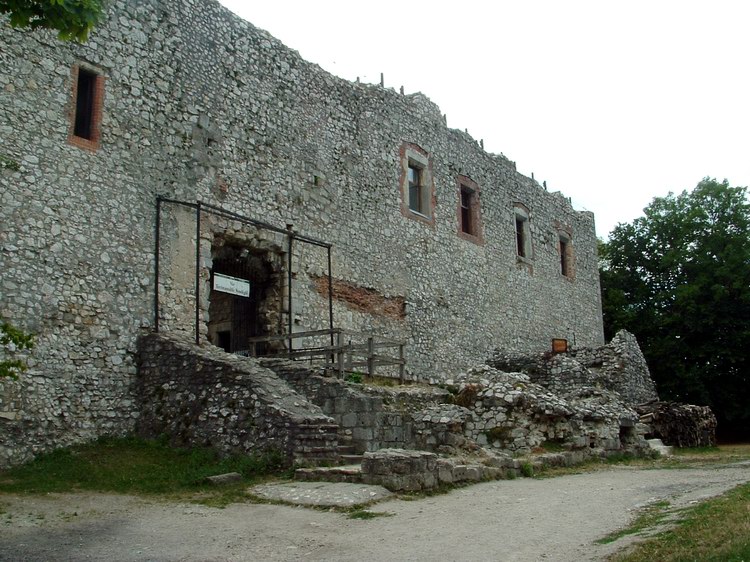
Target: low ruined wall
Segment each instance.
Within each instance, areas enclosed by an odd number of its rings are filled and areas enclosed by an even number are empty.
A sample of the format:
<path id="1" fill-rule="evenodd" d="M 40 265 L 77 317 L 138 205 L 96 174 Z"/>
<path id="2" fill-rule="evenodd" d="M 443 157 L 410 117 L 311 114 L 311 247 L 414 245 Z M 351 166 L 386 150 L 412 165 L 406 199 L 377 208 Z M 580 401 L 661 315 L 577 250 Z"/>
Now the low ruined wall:
<path id="1" fill-rule="evenodd" d="M 413 386 L 399 387 L 377 387 L 349 383 L 322 376 L 305 365 L 282 360 L 265 359 L 260 362 L 288 381 L 337 422 L 342 443 L 351 444 L 357 452 L 371 452 L 386 448 L 411 449 L 452 454 L 475 450 L 484 445 L 496 451 L 527 453 L 544 446 L 605 451 L 635 450 L 644 447 L 643 428 L 638 425 L 638 415 L 621 401 L 617 394 L 603 389 L 581 386 L 569 388 L 563 396 L 532 382 L 526 374 L 501 372 L 486 365 L 473 368 L 450 381 L 453 393 L 442 388 Z"/>
<path id="2" fill-rule="evenodd" d="M 334 459 L 338 442 L 337 425 L 317 407 L 269 370 L 262 367 L 255 360 L 232 356 L 213 346 L 199 347 L 175 337 L 151 334 L 139 341 L 139 368 L 138 392 L 141 402 L 141 416 L 137 425 L 137 432 L 144 437 L 169 436 L 171 443 L 178 446 L 210 446 L 223 453 L 250 453 L 266 450 L 279 450 L 290 460 L 307 460 Z"/>
<path id="3" fill-rule="evenodd" d="M 479 451 L 475 456 L 464 458 L 458 457 L 442 458 L 433 453 L 424 451 L 412 451 L 393 448 L 365 454 L 362 463 L 362 479 L 364 483 L 381 485 L 393 491 L 416 491 L 433 489 L 442 485 L 517 477 L 521 474 L 519 461 L 507 455 L 497 454 L 487 451 Z"/>
<path id="4" fill-rule="evenodd" d="M 502 372 L 486 365 L 471 369 L 456 378 L 453 387 L 456 392 L 454 402 L 470 410 L 472 414 L 471 420 L 466 423 L 465 435 L 480 445 L 502 450 L 527 453 L 541 447 L 583 448 L 609 450 L 633 449 L 645 446 L 642 434 L 637 433 L 638 415 L 624 404 L 614 392 L 587 387 L 570 388 L 563 396 L 531 381 L 527 374 Z"/>
<path id="5" fill-rule="evenodd" d="M 493 367 L 505 372 L 522 372 L 528 375 L 531 381 L 546 388 L 554 393 L 564 395 L 574 388 L 587 387 L 600 388 L 617 393 L 625 404 L 631 406 L 659 399 L 644 357 L 634 336 L 624 330 L 619 332 L 607 345 L 596 348 L 578 348 L 565 353 L 552 355 L 548 353 L 526 354 L 502 350 L 496 351 L 487 363 Z"/>

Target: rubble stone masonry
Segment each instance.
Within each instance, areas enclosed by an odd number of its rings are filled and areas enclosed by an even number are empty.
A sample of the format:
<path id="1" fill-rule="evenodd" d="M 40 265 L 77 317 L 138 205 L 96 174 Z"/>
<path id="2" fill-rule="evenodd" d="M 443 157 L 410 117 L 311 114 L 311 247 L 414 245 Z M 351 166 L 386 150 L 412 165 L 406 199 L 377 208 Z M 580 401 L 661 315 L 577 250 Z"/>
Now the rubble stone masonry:
<path id="1" fill-rule="evenodd" d="M 0 465 L 19 462 L 38 452 L 102 435 L 132 432 L 140 411 L 136 398 L 136 340 L 154 327 L 156 195 L 192 203 L 200 201 L 332 244 L 333 277 L 340 287 L 366 288 L 385 303 L 403 303 L 403 314 L 374 314 L 343 299 L 333 300 L 335 326 L 407 340 L 408 371 L 419 378 L 440 380 L 486 358 L 495 347 L 531 352 L 549 349 L 551 338 L 566 338 L 581 346 L 601 346 L 603 338 L 593 214 L 574 210 L 567 198 L 518 173 L 508 157 L 486 153 L 469 134 L 447 127 L 440 109 L 421 93 L 404 95 L 392 89 L 337 79 L 212 0 L 112 0 L 107 18 L 83 45 L 58 41 L 53 32 L 16 30 L 0 19 L 0 276 L 0 318 L 37 335 L 29 370 L 17 381 L 0 382 Z M 327 253 L 299 245 L 293 250 L 292 311 L 288 307 L 286 238 L 280 234 L 263 234 L 228 219 L 202 217 L 199 318 L 202 335 L 208 334 L 209 286 L 213 251 L 223 242 L 265 247 L 273 298 L 263 305 L 264 322 L 282 332 L 290 319 L 296 332 L 328 327 L 328 302 L 315 281 L 327 272 Z M 165 205 L 161 222 L 161 326 L 164 331 L 193 333 L 195 235 L 193 214 Z M 405 176 L 410 166 L 420 169 L 424 217 L 410 210 Z M 91 87 L 90 134 L 74 123 L 81 88 Z M 471 188 L 471 235 L 461 236 L 460 184 Z M 527 209 L 524 255 L 518 256 L 515 212 Z M 568 271 L 561 271 L 560 235 L 566 239 Z"/>

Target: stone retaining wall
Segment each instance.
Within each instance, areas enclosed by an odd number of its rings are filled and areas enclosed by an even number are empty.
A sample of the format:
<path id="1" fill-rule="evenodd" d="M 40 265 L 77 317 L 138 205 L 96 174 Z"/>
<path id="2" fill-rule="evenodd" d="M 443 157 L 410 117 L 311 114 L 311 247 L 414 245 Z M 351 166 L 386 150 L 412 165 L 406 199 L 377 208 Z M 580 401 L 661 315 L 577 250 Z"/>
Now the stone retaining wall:
<path id="1" fill-rule="evenodd" d="M 232 356 L 212 346 L 199 347 L 173 336 L 152 334 L 140 339 L 138 393 L 141 404 L 141 415 L 137 424 L 137 432 L 144 437 L 168 436 L 174 446 L 209 446 L 225 454 L 246 454 L 267 450 L 278 450 L 290 461 L 333 461 L 337 458 L 338 427 L 332 419 L 270 371 L 251 359 Z"/>

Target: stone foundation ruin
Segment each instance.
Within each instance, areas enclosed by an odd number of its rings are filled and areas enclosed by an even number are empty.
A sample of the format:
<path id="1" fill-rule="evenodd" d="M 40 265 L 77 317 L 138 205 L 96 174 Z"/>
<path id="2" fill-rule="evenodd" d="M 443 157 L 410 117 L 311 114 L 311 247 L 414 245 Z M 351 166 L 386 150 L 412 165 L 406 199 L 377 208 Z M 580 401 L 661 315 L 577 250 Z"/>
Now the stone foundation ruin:
<path id="1" fill-rule="evenodd" d="M 473 367 L 441 385 L 383 386 L 345 382 L 329 375 L 324 369 L 282 359 L 236 357 L 207 344 L 200 347 L 174 336 L 152 334 L 141 340 L 139 397 L 143 408 L 137 425 L 142 436 L 169 435 L 174 444 L 212 446 L 226 454 L 272 449 L 282 452 L 290 462 L 338 464 L 344 457 L 363 455 L 360 468 L 327 469 L 326 478 L 380 483 L 392 489 L 412 490 L 425 489 L 442 484 L 519 475 L 523 464 L 515 457 L 531 455 L 530 464 L 573 464 L 588 458 L 624 453 L 643 455 L 651 452 L 645 437 L 653 432 L 632 401 L 656 394 L 634 337 L 620 332 L 609 345 L 596 349 L 578 349 L 565 354 L 526 355 L 496 352 L 487 364 Z M 298 478 L 319 478 L 318 469 L 298 470 Z M 681 410 L 687 418 L 696 419 L 690 406 Z M 711 425 L 701 425 L 701 436 L 710 434 Z M 627 390 L 622 395 L 614 387 Z"/>

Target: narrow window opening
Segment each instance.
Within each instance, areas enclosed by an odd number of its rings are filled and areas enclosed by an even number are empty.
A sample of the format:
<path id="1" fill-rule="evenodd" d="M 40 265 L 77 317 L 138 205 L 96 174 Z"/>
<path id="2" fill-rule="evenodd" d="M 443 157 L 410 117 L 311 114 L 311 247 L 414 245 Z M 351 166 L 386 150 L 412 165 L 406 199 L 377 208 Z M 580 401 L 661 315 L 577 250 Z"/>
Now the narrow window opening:
<path id="1" fill-rule="evenodd" d="M 410 210 L 423 214 L 423 198 L 422 173 L 421 169 L 409 163 L 408 170 L 409 196 L 408 206 Z"/>
<path id="2" fill-rule="evenodd" d="M 472 223 L 472 201 L 474 194 L 472 190 L 464 186 L 461 186 L 460 195 L 461 217 L 461 231 L 467 234 L 473 235 L 475 229 Z"/>
<path id="3" fill-rule="evenodd" d="M 527 257 L 526 252 L 525 219 L 517 215 L 515 219 L 516 229 L 517 255 L 524 258 Z"/>
<path id="4" fill-rule="evenodd" d="M 74 128 L 74 136 L 89 140 L 93 140 L 95 101 L 97 75 L 80 67 L 78 73 L 78 77 L 76 99 L 76 110 Z"/>
<path id="5" fill-rule="evenodd" d="M 400 208 L 403 215 L 407 218 L 432 225 L 434 221 L 434 187 L 429 154 L 415 144 L 409 143 L 403 143 L 400 149 L 400 172 L 399 176 L 400 200 Z"/>
<path id="6" fill-rule="evenodd" d="M 560 238 L 560 256 L 561 272 L 563 276 L 568 276 L 568 244 L 566 240 Z"/>

